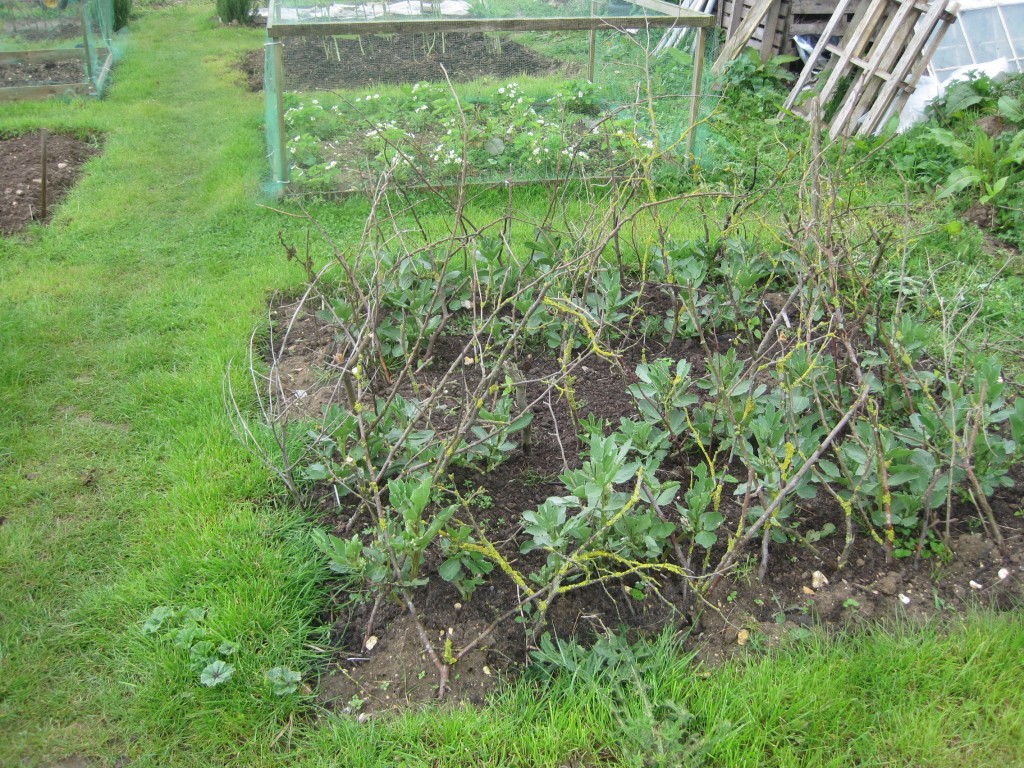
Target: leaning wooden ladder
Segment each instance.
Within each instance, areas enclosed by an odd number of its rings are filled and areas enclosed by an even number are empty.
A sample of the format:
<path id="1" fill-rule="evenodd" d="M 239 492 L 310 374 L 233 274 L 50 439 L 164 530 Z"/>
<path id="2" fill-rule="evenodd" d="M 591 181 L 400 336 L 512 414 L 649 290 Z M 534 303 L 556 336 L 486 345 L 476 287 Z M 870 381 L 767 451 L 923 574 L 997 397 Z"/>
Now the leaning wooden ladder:
<path id="1" fill-rule="evenodd" d="M 838 99 L 838 107 L 829 121 L 830 137 L 875 134 L 890 115 L 902 108 L 959 10 L 959 5 L 952 0 L 870 0 L 862 5 L 842 41 L 837 46 L 827 42 L 853 0 L 841 0 L 784 105 L 784 109 L 793 110 L 799 97 L 814 76 L 814 65 L 825 51 L 833 55 L 820 77 L 827 78 L 819 94 L 820 104 L 827 105 Z"/>

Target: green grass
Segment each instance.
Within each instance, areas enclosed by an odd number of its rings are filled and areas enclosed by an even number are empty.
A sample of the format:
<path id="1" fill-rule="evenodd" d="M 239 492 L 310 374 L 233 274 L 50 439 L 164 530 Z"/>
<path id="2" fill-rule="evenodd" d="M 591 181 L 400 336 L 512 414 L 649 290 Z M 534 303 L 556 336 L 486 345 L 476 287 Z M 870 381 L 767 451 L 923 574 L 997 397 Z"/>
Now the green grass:
<path id="1" fill-rule="evenodd" d="M 275 503 L 267 475 L 233 438 L 222 400 L 222 381 L 229 359 L 241 359 L 271 291 L 298 286 L 302 270 L 286 262 L 275 239 L 304 240 L 302 223 L 259 206 L 264 156 L 261 97 L 245 92 L 232 64 L 263 41 L 260 31 L 216 26 L 211 6 L 180 6 L 142 13 L 106 100 L 4 104 L 0 134 L 36 128 L 104 136 L 104 149 L 50 226 L 0 241 L 0 515 L 0 734 L 0 765 L 45 766 L 75 755 L 109 766 L 126 754 L 132 766 L 299 765 L 480 765 L 638 764 L 638 700 L 620 700 L 602 688 L 560 681 L 542 695 L 527 686 L 512 688 L 489 709 L 428 710 L 364 725 L 319 714 L 307 701 L 271 696 L 262 675 L 275 665 L 312 670 L 318 637 L 311 627 L 327 596 L 301 513 Z M 687 728 L 708 738 L 713 763 L 724 765 L 959 765 L 965 748 L 971 765 L 1007 765 L 1020 753 L 1022 709 L 1021 618 L 980 615 L 950 633 L 901 631 L 813 646 L 812 652 L 724 668 L 708 676 L 690 671 L 670 647 L 660 650 L 646 672 L 654 700 L 677 702 L 693 715 Z M 234 679 L 217 689 L 203 689 L 184 652 L 166 637 L 143 635 L 141 625 L 156 605 L 206 608 L 209 634 L 239 644 Z M 313 212 L 343 238 L 356 236 L 367 205 L 353 199 L 341 205 L 314 205 Z M 504 201 L 474 208 L 481 219 L 498 215 Z"/>
<path id="2" fill-rule="evenodd" d="M 995 766 L 1016 764 L 1024 754 L 1024 720 L 1020 715 L 1020 654 L 1024 649 L 1021 616 L 979 615 L 947 629 L 896 627 L 830 642 L 818 637 L 772 656 L 748 658 L 708 672 L 695 671 L 668 640 L 655 641 L 651 656 L 617 674 L 557 678 L 541 695 L 527 683 L 515 687 L 486 711 L 463 709 L 444 717 L 428 712 L 365 726 L 337 720 L 313 732 L 309 751 L 296 763 L 305 766 L 331 765 L 331 755 L 346 755 L 346 765 L 460 766 L 633 765 L 806 766 Z M 683 738 L 670 739 L 672 722 L 684 724 Z"/>

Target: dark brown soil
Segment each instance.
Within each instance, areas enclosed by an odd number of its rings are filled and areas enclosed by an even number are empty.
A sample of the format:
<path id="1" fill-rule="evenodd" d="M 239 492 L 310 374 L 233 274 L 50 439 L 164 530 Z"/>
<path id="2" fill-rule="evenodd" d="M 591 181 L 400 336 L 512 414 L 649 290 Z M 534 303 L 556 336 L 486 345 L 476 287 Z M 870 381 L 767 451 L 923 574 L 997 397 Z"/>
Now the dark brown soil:
<path id="1" fill-rule="evenodd" d="M 999 490 L 991 502 L 1006 541 L 1001 551 L 980 535 L 977 512 L 966 504 L 955 510 L 951 558 L 944 562 L 935 557 L 915 563 L 911 557 L 887 566 L 882 548 L 861 532 L 851 560 L 841 572 L 836 565 L 844 543 L 841 531 L 824 537 L 811 546 L 794 542 L 773 545 L 767 579 L 759 581 L 756 551 L 718 586 L 702 613 L 699 627 L 690 623 L 692 600 L 669 578 L 639 597 L 629 592 L 633 582 L 589 587 L 562 595 L 549 612 L 549 632 L 587 642 L 606 629 L 626 631 L 632 638 L 652 634 L 668 627 L 687 633 L 687 644 L 706 662 L 714 663 L 737 653 L 756 652 L 807 632 L 810 626 L 836 627 L 900 615 L 918 619 L 983 602 L 1005 610 L 1019 605 L 1024 590 L 1024 470 L 1016 468 L 1016 488 Z M 323 617 L 332 631 L 337 654 L 320 677 L 319 697 L 328 707 L 365 718 L 376 712 L 437 698 L 437 675 L 408 613 L 398 604 L 382 603 L 372 617 L 372 601 L 353 602 L 341 591 L 338 601 Z M 464 493 L 480 487 L 487 493 L 473 511 L 474 518 L 506 558 L 522 567 L 539 554 L 520 555 L 521 513 L 564 491 L 558 478 L 564 466 L 579 467 L 579 449 L 566 400 L 557 397 L 534 410 L 531 452 L 515 451 L 491 473 L 458 469 L 455 478 Z M 517 601 L 517 586 L 496 569 L 468 601 L 437 575 L 415 593 L 416 607 L 425 628 L 439 649 L 449 638 L 456 652 Z M 688 358 L 697 377 L 705 371 L 704 356 L 696 343 L 679 343 L 669 350 L 658 344 L 626 351 L 620 368 L 599 360 L 587 364 L 574 384 L 582 415 L 593 414 L 616 424 L 620 416 L 635 417 L 635 409 L 625 389 L 642 354 Z M 502 675 L 514 674 L 529 659 L 527 638 L 522 625 L 507 620 L 483 646 L 452 668 L 451 699 L 479 704 Z M 324 374 L 332 353 L 333 335 L 307 315 L 297 322 L 281 369 L 286 393 L 301 392 L 304 413 L 315 416 L 329 399 L 331 388 Z M 842 512 L 820 492 L 817 499 L 800 502 L 801 531 L 822 530 L 828 522 L 842 530 Z M 340 535 L 364 527 L 366 520 L 349 527 L 353 510 L 325 496 L 320 522 Z M 538 378 L 557 369 L 556 361 L 537 358 L 520 363 L 528 377 Z M 453 337 L 435 350 L 440 367 L 460 353 L 462 341 Z M 686 459 L 662 469 L 685 484 L 689 475 Z M 735 521 L 739 504 L 728 498 L 721 511 Z M 431 552 L 425 569 L 436 574 L 440 553 Z M 732 339 L 723 334 L 717 343 L 727 347 Z"/>
<path id="2" fill-rule="evenodd" d="M 359 39 L 337 38 L 288 38 L 284 44 L 285 90 L 325 90 L 368 87 L 383 84 L 395 84 L 445 80 L 445 73 L 454 82 L 465 82 L 488 76 L 504 78 L 520 75 L 549 75 L 567 70 L 565 64 L 542 56 L 513 40 L 492 38 L 480 33 L 439 33 L 435 35 L 366 35 Z M 243 64 L 249 86 L 252 91 L 262 91 L 264 80 L 264 53 L 259 51 L 248 55 Z"/>
<path id="3" fill-rule="evenodd" d="M 13 62 L 0 64 L 0 88 L 40 85 L 63 84 L 80 84 L 86 80 L 83 62 L 75 60 L 37 63 L 33 62 Z"/>
<path id="4" fill-rule="evenodd" d="M 35 132 L 0 140 L 0 234 L 7 235 L 22 231 L 30 222 L 41 220 L 42 147 L 39 133 Z M 81 166 L 100 151 L 94 145 L 64 135 L 50 134 L 47 140 L 47 220 L 51 217 L 54 210 L 81 175 Z"/>

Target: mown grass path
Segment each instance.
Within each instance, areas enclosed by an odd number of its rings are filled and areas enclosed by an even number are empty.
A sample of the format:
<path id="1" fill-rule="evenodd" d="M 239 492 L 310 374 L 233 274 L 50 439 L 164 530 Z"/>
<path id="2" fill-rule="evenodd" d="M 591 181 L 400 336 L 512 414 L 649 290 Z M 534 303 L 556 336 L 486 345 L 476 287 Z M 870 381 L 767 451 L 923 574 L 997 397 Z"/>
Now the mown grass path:
<path id="1" fill-rule="evenodd" d="M 0 242 L 0 501 L 6 520 L 0 532 L 0 662 L 0 764 L 47 762 L 63 756 L 138 753 L 127 741 L 141 736 L 143 754 L 162 742 L 155 726 L 177 734 L 163 743 L 177 751 L 190 734 L 219 734 L 223 744 L 239 740 L 232 694 L 199 718 L 188 699 L 201 692 L 181 682 L 172 650 L 145 648 L 137 628 L 153 606 L 171 599 L 210 610 L 211 630 L 238 639 L 243 676 L 282 662 L 302 646 L 302 603 L 315 579 L 294 566 L 294 545 L 288 543 L 289 514 L 257 507 L 250 501 L 266 494 L 265 475 L 253 469 L 230 435 L 220 390 L 228 359 L 239 355 L 271 288 L 294 282 L 274 238 L 290 222 L 259 207 L 263 149 L 261 95 L 246 92 L 234 65 L 243 52 L 261 46 L 260 31 L 217 28 L 210 8 L 180 7 L 143 16 L 132 28 L 127 55 L 104 102 L 4 105 L 0 131 L 34 126 L 105 134 L 104 150 L 49 228 Z M 138 658 L 167 661 L 167 668 L 136 669 Z M 191 745 L 196 757 L 219 747 L 209 743 Z M 268 730 L 281 713 L 267 706 Z"/>
<path id="2" fill-rule="evenodd" d="M 131 766 L 642 765 L 650 754 L 670 765 L 706 746 L 718 765 L 956 765 L 968 748 L 968 765 L 1010 765 L 1024 739 L 1021 618 L 980 618 L 948 636 L 904 634 L 810 648 L 803 656 L 728 668 L 710 678 L 692 674 L 670 648 L 627 679 L 555 684 L 542 695 L 523 685 L 489 709 L 415 714 L 365 725 L 320 715 L 296 698 L 271 697 L 262 675 L 277 664 L 310 669 L 309 625 L 323 601 L 322 568 L 312 555 L 301 515 L 273 504 L 266 475 L 234 440 L 221 398 L 228 360 L 241 359 L 270 291 L 299 285 L 301 270 L 285 261 L 276 237 L 302 238 L 301 223 L 258 206 L 264 159 L 261 96 L 245 92 L 235 61 L 262 44 L 261 31 L 217 26 L 210 6 L 180 6 L 145 13 L 132 27 L 127 58 L 116 69 L 114 87 L 102 102 L 3 105 L 0 132 L 47 128 L 105 135 L 104 149 L 50 227 L 0 241 L 0 558 L 0 766 L 113 765 L 125 756 Z M 206 609 L 209 635 L 238 644 L 235 677 L 222 687 L 205 689 L 185 653 L 166 637 L 143 635 L 141 625 L 156 605 Z M 357 232 L 364 206 L 357 202 L 320 211 L 335 232 Z"/>

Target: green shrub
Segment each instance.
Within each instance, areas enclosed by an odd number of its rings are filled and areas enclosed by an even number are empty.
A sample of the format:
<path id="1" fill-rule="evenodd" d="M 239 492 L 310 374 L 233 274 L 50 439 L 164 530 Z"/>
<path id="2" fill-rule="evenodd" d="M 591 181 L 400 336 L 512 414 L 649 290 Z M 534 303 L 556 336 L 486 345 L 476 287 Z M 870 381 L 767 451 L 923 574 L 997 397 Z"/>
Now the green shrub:
<path id="1" fill-rule="evenodd" d="M 126 27 L 132 11 L 133 0 L 113 0 L 113 26 L 115 31 Z"/>
<path id="2" fill-rule="evenodd" d="M 223 23 L 237 22 L 241 24 L 249 24 L 255 14 L 257 7 L 256 0 L 217 0 L 216 6 L 218 15 Z"/>

